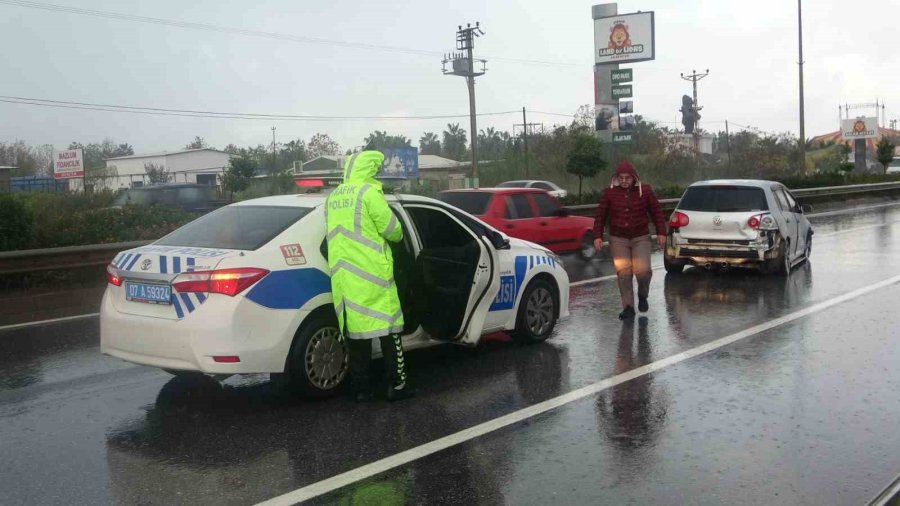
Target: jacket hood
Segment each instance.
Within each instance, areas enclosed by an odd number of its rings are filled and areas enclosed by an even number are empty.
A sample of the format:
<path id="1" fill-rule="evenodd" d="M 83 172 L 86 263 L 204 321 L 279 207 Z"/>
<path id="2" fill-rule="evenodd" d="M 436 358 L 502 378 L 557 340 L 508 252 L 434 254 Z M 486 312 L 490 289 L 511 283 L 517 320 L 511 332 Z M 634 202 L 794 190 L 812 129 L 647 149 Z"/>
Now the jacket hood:
<path id="1" fill-rule="evenodd" d="M 362 151 L 351 156 L 345 165 L 343 179 L 343 183 L 358 183 L 381 184 L 375 178 L 375 176 L 383 164 L 384 156 L 381 152 L 372 150 L 373 151 Z"/>
<path id="2" fill-rule="evenodd" d="M 638 190 L 640 195 L 642 196 L 642 191 L 640 177 L 633 165 L 627 161 L 623 161 L 616 167 L 610 184 L 610 188 L 619 186 L 618 177 L 621 174 L 628 174 L 633 176 L 634 180 L 632 187 L 636 187 Z"/>

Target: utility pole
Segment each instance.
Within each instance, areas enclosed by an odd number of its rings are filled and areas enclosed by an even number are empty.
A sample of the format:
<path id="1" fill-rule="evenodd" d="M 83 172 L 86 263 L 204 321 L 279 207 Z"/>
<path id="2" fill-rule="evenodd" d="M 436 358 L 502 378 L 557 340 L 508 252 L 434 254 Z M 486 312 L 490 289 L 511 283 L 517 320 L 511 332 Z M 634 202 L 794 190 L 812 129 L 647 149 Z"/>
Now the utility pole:
<path id="1" fill-rule="evenodd" d="M 695 153 L 699 154 L 700 150 L 699 143 L 700 139 L 699 128 L 699 115 L 697 114 L 702 108 L 698 104 L 697 82 L 705 77 L 709 75 L 709 69 L 706 69 L 705 73 L 699 74 L 693 69 L 692 74 L 685 76 L 682 72 L 681 78 L 687 81 L 691 81 L 693 85 L 693 110 L 696 120 L 695 120 L 693 137 L 694 143 Z"/>
<path id="2" fill-rule="evenodd" d="M 798 28 L 799 50 L 799 120 L 800 118 L 799 134 L 800 173 L 805 174 L 806 167 L 805 122 L 804 99 L 803 50 L 802 21 L 802 0 L 798 0 Z"/>
<path id="3" fill-rule="evenodd" d="M 273 164 L 272 173 L 276 172 L 277 168 L 276 147 L 276 140 L 275 135 L 276 127 L 274 126 L 272 127 L 271 127 L 273 138 L 272 146 L 273 156 Z"/>
<path id="4" fill-rule="evenodd" d="M 726 127 L 726 137 L 727 159 L 727 164 L 729 171 L 731 167 L 730 140 L 729 125 L 728 120 L 725 121 Z"/>
<path id="5" fill-rule="evenodd" d="M 481 71 L 475 72 L 475 60 L 473 55 L 474 45 L 474 38 L 485 34 L 480 28 L 480 23 L 476 21 L 475 28 L 468 24 L 464 28 L 459 24 L 456 39 L 456 51 L 466 51 L 445 55 L 442 61 L 442 73 L 465 77 L 469 94 L 472 162 L 472 177 L 474 186 L 478 187 L 477 154 L 477 139 L 478 135 L 476 117 L 475 92 L 475 77 L 483 75 L 485 71 L 485 60 L 477 60 L 481 65 Z M 447 68 L 447 63 L 451 64 L 451 69 Z"/>
<path id="6" fill-rule="evenodd" d="M 522 127 L 522 135 L 524 152 L 525 162 L 525 178 L 528 179 L 529 168 L 528 155 L 527 140 L 529 127 L 533 135 L 535 127 L 543 125 L 540 123 L 528 123 L 526 119 L 526 111 L 524 107 L 522 109 L 523 124 L 514 124 L 514 133 L 516 127 Z"/>

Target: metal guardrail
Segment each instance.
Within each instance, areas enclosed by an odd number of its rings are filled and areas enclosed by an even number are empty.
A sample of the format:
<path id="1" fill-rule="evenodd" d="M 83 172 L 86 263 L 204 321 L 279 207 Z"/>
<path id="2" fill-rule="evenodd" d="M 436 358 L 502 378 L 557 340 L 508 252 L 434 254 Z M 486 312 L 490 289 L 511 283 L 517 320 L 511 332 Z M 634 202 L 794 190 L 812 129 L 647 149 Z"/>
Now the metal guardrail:
<path id="1" fill-rule="evenodd" d="M 41 249 L 0 252 L 0 275 L 17 273 L 101 265 L 109 263 L 118 252 L 148 244 L 154 241 L 133 241 L 127 242 Z M 838 195 L 866 193 L 875 193 L 895 190 L 900 192 L 900 182 L 880 183 L 791 190 L 793 194 L 800 200 Z M 593 216 L 596 204 L 566 206 L 575 215 Z M 664 211 L 670 211 L 674 209 L 679 199 L 660 199 Z"/>
<path id="2" fill-rule="evenodd" d="M 812 188 L 798 189 L 792 189 L 791 192 L 801 202 L 808 199 L 813 199 L 838 195 L 849 195 L 863 193 L 874 193 L 888 191 L 900 191 L 900 182 L 890 182 L 886 183 L 878 183 Z M 582 216 L 593 216 L 596 208 L 596 204 L 585 204 L 581 205 L 566 206 L 572 214 Z M 659 199 L 663 211 L 673 211 L 680 199 Z"/>

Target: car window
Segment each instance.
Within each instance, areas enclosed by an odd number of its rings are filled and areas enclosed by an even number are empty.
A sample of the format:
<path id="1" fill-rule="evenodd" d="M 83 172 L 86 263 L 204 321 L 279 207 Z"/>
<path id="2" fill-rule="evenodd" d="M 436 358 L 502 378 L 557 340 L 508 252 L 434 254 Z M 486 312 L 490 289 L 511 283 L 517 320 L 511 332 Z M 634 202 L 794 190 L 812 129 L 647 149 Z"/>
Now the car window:
<path id="1" fill-rule="evenodd" d="M 535 188 L 541 189 L 549 191 L 554 191 L 555 189 L 550 185 L 546 183 L 542 182 L 537 182 L 533 184 L 534 189 Z"/>
<path id="2" fill-rule="evenodd" d="M 505 182 L 497 185 L 497 187 L 504 188 L 510 188 L 514 187 L 519 188 L 523 188 L 527 185 L 527 181 L 508 181 L 510 182 Z"/>
<path id="3" fill-rule="evenodd" d="M 156 193 L 151 190 L 127 190 L 119 196 L 115 202 L 116 205 L 125 205 L 129 204 L 136 205 L 151 205 L 156 202 Z"/>
<path id="4" fill-rule="evenodd" d="M 513 219 L 517 219 L 518 217 L 515 206 L 510 196 L 506 196 L 504 199 L 504 218 L 512 220 Z"/>
<path id="5" fill-rule="evenodd" d="M 516 213 L 517 219 L 533 218 L 534 214 L 526 195 L 522 194 L 510 196 Z"/>
<path id="6" fill-rule="evenodd" d="M 459 208 L 473 215 L 484 215 L 486 211 L 491 198 L 492 194 L 488 192 L 441 192 L 438 198 L 442 201 Z"/>
<path id="7" fill-rule="evenodd" d="M 539 216 L 544 217 L 550 217 L 555 215 L 559 207 L 558 203 L 548 194 L 540 193 L 532 195 L 537 205 Z"/>
<path id="8" fill-rule="evenodd" d="M 176 194 L 176 202 L 181 203 L 201 203 L 207 201 L 210 197 L 207 189 L 195 187 L 184 187 L 182 188 L 178 188 Z"/>
<path id="9" fill-rule="evenodd" d="M 763 188 L 743 186 L 695 186 L 688 188 L 678 205 L 679 210 L 710 212 L 735 212 L 764 211 L 769 209 Z"/>
<path id="10" fill-rule="evenodd" d="M 455 248 L 464 246 L 474 241 L 474 238 L 445 212 L 421 207 L 411 206 L 406 208 L 413 222 L 422 245 L 423 249 L 448 248 Z"/>
<path id="11" fill-rule="evenodd" d="M 776 200 L 780 208 L 784 212 L 791 212 L 792 208 L 789 203 L 784 193 L 781 189 L 778 189 L 773 192 L 776 198 Z"/>
<path id="12" fill-rule="evenodd" d="M 784 194 L 790 209 L 796 211 L 799 207 L 798 203 L 796 201 L 790 193 L 790 192 L 785 189 L 783 189 Z"/>
<path id="13" fill-rule="evenodd" d="M 313 208 L 278 206 L 248 206 L 229 206 L 206 215 L 178 229 L 155 243 L 159 245 L 248 250 L 255 250 L 269 241 L 310 212 Z"/>

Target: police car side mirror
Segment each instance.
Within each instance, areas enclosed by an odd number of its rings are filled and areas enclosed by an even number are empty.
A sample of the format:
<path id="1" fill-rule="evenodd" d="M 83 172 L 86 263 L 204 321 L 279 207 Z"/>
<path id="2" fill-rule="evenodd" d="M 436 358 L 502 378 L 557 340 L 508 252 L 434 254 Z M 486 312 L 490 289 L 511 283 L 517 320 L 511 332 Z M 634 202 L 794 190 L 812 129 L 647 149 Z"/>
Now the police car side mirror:
<path id="1" fill-rule="evenodd" d="M 506 234 L 493 230 L 488 230 L 488 237 L 493 245 L 496 249 L 501 250 L 510 249 L 510 245 L 509 238 Z"/>

